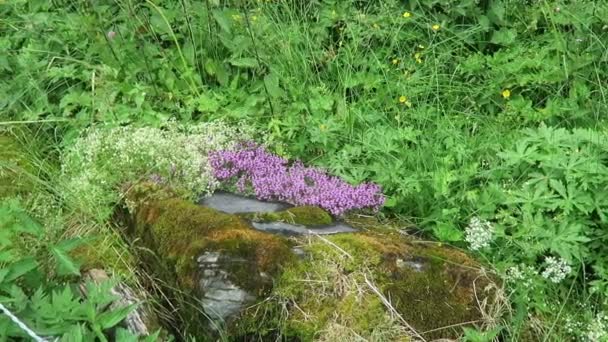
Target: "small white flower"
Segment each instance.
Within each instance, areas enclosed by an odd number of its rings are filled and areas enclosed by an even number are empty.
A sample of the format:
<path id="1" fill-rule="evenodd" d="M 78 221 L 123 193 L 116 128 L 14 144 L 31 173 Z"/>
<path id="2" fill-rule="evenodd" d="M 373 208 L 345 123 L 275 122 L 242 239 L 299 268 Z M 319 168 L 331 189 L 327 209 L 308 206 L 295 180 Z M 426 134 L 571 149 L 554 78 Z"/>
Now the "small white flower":
<path id="1" fill-rule="evenodd" d="M 572 270 L 571 266 L 567 262 L 567 261 L 561 258 L 560 259 L 550 256 L 545 258 L 545 262 L 546 266 L 544 271 L 541 274 L 542 277 L 554 283 L 559 283 L 564 279 L 570 274 Z"/>
<path id="2" fill-rule="evenodd" d="M 596 316 L 594 320 L 587 326 L 585 336 L 587 341 L 592 342 L 603 342 L 608 340 L 608 316 L 603 312 L 599 312 Z"/>
<path id="3" fill-rule="evenodd" d="M 478 250 L 489 246 L 493 238 L 494 229 L 491 223 L 485 220 L 481 219 L 477 217 L 473 217 L 465 230 L 466 234 L 465 239 L 469 244 L 471 250 Z"/>
<path id="4" fill-rule="evenodd" d="M 532 266 L 523 264 L 519 264 L 511 267 L 507 269 L 505 277 L 506 280 L 513 283 L 516 283 L 524 288 L 532 288 L 534 284 L 534 280 L 537 275 L 538 277 L 538 271 Z"/>
<path id="5" fill-rule="evenodd" d="M 68 187 L 79 200 L 92 208 L 116 202 L 119 197 L 119 190 L 123 184 L 145 178 L 155 173 L 170 182 L 172 187 L 177 188 L 192 196 L 208 194 L 218 187 L 218 183 L 213 176 L 207 156 L 210 151 L 217 150 L 232 149 L 238 140 L 252 140 L 253 132 L 242 127 L 232 127 L 218 121 L 191 126 L 182 126 L 170 121 L 165 129 L 146 127 L 137 128 L 132 126 L 112 128 L 100 127 L 91 128 L 63 155 L 62 166 L 63 178 L 70 183 Z"/>

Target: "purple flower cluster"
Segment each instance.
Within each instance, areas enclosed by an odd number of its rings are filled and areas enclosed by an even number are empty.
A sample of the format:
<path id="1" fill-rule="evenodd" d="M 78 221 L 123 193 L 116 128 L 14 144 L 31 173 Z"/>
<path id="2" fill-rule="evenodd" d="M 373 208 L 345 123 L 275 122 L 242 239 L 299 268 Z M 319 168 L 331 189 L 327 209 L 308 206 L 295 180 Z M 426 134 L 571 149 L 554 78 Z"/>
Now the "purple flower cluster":
<path id="1" fill-rule="evenodd" d="M 378 185 L 371 183 L 364 183 L 357 186 L 353 186 L 337 177 L 329 175 L 321 170 L 305 166 L 299 161 L 291 164 L 285 159 L 271 153 L 261 146 L 251 143 L 243 143 L 237 151 L 215 151 L 210 153 L 209 158 L 214 175 L 219 181 L 234 181 L 239 191 L 244 192 L 250 187 L 259 200 L 275 200 L 287 202 L 296 205 L 308 205 L 321 207 L 335 215 L 340 215 L 351 210 L 365 208 L 379 209 L 384 204 L 384 198 Z"/>

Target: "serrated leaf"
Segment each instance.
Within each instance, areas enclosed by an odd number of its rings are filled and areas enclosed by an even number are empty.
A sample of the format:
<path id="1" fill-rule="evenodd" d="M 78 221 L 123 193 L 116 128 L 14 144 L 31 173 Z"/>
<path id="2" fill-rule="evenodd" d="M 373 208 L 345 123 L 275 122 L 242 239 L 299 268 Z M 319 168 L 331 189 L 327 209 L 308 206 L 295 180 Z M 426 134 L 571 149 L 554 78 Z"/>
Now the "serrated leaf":
<path id="1" fill-rule="evenodd" d="M 111 311 L 105 312 L 98 316 L 98 320 L 97 322 L 103 329 L 107 329 L 112 327 L 119 323 L 127 317 L 129 313 L 133 311 L 137 305 L 133 304 Z"/>
<path id="2" fill-rule="evenodd" d="M 218 10 L 214 10 L 212 13 L 213 17 L 223 31 L 230 33 L 231 31 L 232 26 L 232 22 L 230 18 L 228 17 L 227 12 Z"/>
<path id="3" fill-rule="evenodd" d="M 38 262 L 32 257 L 27 257 L 10 265 L 10 270 L 8 274 L 5 278 L 5 281 L 9 282 L 14 280 L 31 271 L 37 268 Z"/>
<path id="4" fill-rule="evenodd" d="M 264 77 L 264 82 L 270 96 L 274 98 L 277 98 L 282 96 L 283 95 L 283 91 L 280 87 L 279 83 L 279 79 L 277 75 L 273 73 L 270 73 Z"/>
<path id="5" fill-rule="evenodd" d="M 554 179 L 550 179 L 549 182 L 549 183 L 551 187 L 552 188 L 559 193 L 559 195 L 565 199 L 568 198 L 567 190 L 566 189 L 562 182 L 559 180 Z"/>
<path id="6" fill-rule="evenodd" d="M 231 65 L 238 67 L 247 68 L 254 68 L 258 66 L 258 64 L 255 58 L 251 58 L 245 57 L 243 58 L 234 58 L 229 61 Z"/>
<path id="7" fill-rule="evenodd" d="M 56 247 L 52 247 L 51 250 L 54 256 L 57 263 L 57 273 L 60 275 L 80 275 L 79 268 L 75 262 L 69 257 L 65 251 L 61 249 Z"/>
<path id="8" fill-rule="evenodd" d="M 167 26 L 167 24 L 163 18 L 159 13 L 155 12 L 150 16 L 150 24 L 155 31 L 162 34 L 169 34 L 171 31 L 170 27 Z"/>
<path id="9" fill-rule="evenodd" d="M 55 245 L 56 248 L 60 249 L 65 252 L 72 250 L 82 244 L 83 240 L 80 238 L 73 238 L 71 239 L 67 239 L 62 241 Z"/>
<path id="10" fill-rule="evenodd" d="M 136 342 L 138 341 L 138 337 L 129 331 L 123 328 L 118 328 L 116 331 L 116 339 L 117 341 L 128 342 Z"/>
<path id="11" fill-rule="evenodd" d="M 507 29 L 502 27 L 499 31 L 495 31 L 492 36 L 491 41 L 492 43 L 497 44 L 508 46 L 515 42 L 517 36 L 517 32 L 514 30 Z"/>
<path id="12" fill-rule="evenodd" d="M 457 241 L 461 241 L 463 238 L 463 232 L 452 225 L 447 223 L 438 223 L 433 229 L 434 235 L 441 241 L 453 242 Z"/>

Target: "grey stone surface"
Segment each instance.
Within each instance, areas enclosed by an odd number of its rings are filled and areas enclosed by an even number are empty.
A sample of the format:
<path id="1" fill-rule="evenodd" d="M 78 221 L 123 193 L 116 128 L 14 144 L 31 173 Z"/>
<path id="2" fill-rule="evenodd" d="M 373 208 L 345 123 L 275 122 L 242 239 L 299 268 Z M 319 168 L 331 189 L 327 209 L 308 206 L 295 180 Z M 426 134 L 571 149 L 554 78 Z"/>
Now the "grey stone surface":
<path id="1" fill-rule="evenodd" d="M 266 223 L 262 222 L 251 222 L 253 227 L 258 230 L 276 234 L 286 235 L 290 236 L 297 235 L 327 235 L 341 233 L 349 233 L 356 232 L 357 230 L 343 223 L 337 223 L 323 227 L 308 228 L 305 226 L 292 224 L 281 222 L 270 222 Z"/>
<path id="2" fill-rule="evenodd" d="M 246 304 L 255 300 L 255 296 L 240 288 L 230 281 L 229 274 L 221 267 L 231 263 L 247 263 L 245 259 L 227 257 L 217 252 L 206 252 L 197 258 L 197 260 L 203 275 L 199 282 L 199 286 L 204 294 L 201 300 L 204 309 L 207 314 L 211 315 L 213 319 L 224 321 L 231 316 L 237 314 Z"/>
<path id="3" fill-rule="evenodd" d="M 292 207 L 292 206 L 286 203 L 278 202 L 267 202 L 247 197 L 225 192 L 215 192 L 212 196 L 204 198 L 199 201 L 199 204 L 221 211 L 228 213 L 240 213 L 263 212 L 269 212 L 280 211 Z"/>
<path id="4" fill-rule="evenodd" d="M 401 259 L 397 259 L 396 262 L 396 266 L 403 269 L 404 268 L 409 268 L 415 270 L 413 271 L 421 272 L 425 270 L 426 270 L 427 266 L 428 266 L 426 261 L 422 258 L 413 258 L 411 259 L 406 259 L 408 260 Z"/>

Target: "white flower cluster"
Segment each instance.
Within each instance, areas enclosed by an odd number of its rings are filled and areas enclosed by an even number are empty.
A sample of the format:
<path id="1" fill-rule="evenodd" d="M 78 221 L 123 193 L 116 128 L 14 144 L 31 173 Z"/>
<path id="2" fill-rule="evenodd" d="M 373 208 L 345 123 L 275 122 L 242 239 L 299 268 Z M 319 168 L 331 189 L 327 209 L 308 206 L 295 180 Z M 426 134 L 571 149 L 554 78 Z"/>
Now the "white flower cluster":
<path id="1" fill-rule="evenodd" d="M 603 342 L 608 341 L 608 316 L 603 312 L 599 312 L 596 316 L 594 320 L 587 326 L 585 337 L 587 341 L 592 342 Z"/>
<path id="2" fill-rule="evenodd" d="M 572 269 L 565 259 L 559 259 L 550 256 L 545 258 L 545 262 L 546 266 L 544 271 L 541 274 L 542 277 L 549 280 L 554 283 L 559 283 L 564 279 L 571 273 Z"/>
<path id="3" fill-rule="evenodd" d="M 182 126 L 170 121 L 165 128 L 135 127 L 130 126 L 109 128 L 97 127 L 87 130 L 64 155 L 62 168 L 63 174 L 68 183 L 66 188 L 87 206 L 105 208 L 108 204 L 115 203 L 120 195 L 119 189 L 123 184 L 147 178 L 164 182 L 192 196 L 205 194 L 213 191 L 217 186 L 207 159 L 208 153 L 213 150 L 232 148 L 237 141 L 251 139 L 251 131 L 241 127 L 236 129 L 221 122 L 215 122 L 196 125 L 189 127 Z"/>
<path id="4" fill-rule="evenodd" d="M 515 283 L 528 289 L 532 288 L 534 285 L 534 280 L 538 273 L 536 269 L 532 266 L 523 264 L 519 264 L 508 268 L 506 272 L 506 280 L 510 282 Z"/>
<path id="5" fill-rule="evenodd" d="M 471 250 L 478 250 L 489 246 L 493 238 L 494 229 L 491 223 L 485 220 L 481 219 L 477 217 L 472 217 L 469 224 L 466 228 L 465 231 L 466 234 L 465 239 L 469 244 Z"/>

